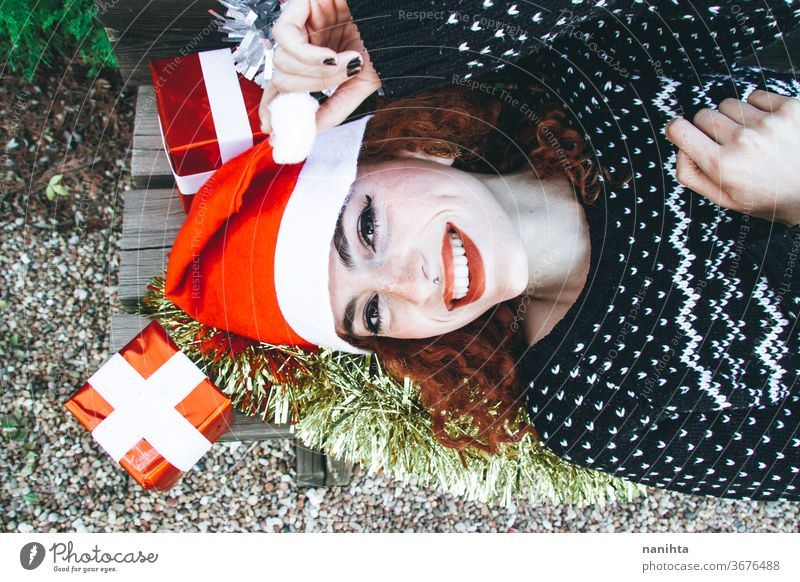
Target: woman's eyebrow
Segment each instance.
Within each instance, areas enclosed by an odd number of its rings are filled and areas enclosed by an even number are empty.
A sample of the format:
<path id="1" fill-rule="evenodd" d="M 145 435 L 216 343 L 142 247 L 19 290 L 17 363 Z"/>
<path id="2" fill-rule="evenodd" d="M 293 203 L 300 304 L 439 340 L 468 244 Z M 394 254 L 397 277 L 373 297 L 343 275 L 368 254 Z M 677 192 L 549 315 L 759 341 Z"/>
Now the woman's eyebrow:
<path id="1" fill-rule="evenodd" d="M 342 225 L 342 220 L 344 212 L 341 211 L 337 219 L 333 236 L 333 242 L 341 263 L 349 270 L 352 270 L 353 266 L 352 256 L 349 243 Z"/>
<path id="2" fill-rule="evenodd" d="M 352 298 L 345 308 L 343 323 L 344 328 L 347 334 L 354 337 L 353 328 L 353 324 L 355 316 L 356 302 L 356 298 Z"/>

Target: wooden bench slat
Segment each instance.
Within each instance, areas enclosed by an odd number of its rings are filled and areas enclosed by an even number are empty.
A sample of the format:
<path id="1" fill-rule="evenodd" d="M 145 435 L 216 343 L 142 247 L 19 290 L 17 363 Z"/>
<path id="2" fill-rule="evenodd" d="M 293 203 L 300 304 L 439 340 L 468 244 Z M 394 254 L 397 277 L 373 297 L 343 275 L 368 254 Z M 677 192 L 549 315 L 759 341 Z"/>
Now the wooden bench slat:
<path id="1" fill-rule="evenodd" d="M 160 135 L 156 135 L 134 134 L 133 139 L 133 149 L 150 150 L 163 150 L 164 148 L 162 139 Z"/>
<path id="2" fill-rule="evenodd" d="M 134 312 L 138 310 L 141 298 L 151 277 L 164 276 L 168 259 L 168 254 L 185 217 L 177 192 L 173 189 L 151 189 L 149 190 L 133 190 L 126 193 L 123 217 L 123 229 L 118 286 L 118 298 L 127 311 Z"/>
<path id="3" fill-rule="evenodd" d="M 150 189 L 148 190 L 132 190 L 125 193 L 121 250 L 126 251 L 167 247 L 171 247 L 178 232 L 186 217 L 176 190 L 172 189 Z"/>
<path id="4" fill-rule="evenodd" d="M 165 154 L 162 150 L 157 151 L 149 150 L 133 150 L 131 158 L 131 172 L 134 185 L 137 188 L 171 188 L 175 183 L 174 178 L 170 172 L 169 165 Z"/>
<path id="5" fill-rule="evenodd" d="M 171 188 L 174 184 L 174 180 L 166 153 L 165 153 L 157 119 L 157 112 L 152 85 L 145 85 L 138 88 L 131 161 L 131 173 L 134 184 L 137 188 Z"/>
<path id="6" fill-rule="evenodd" d="M 134 139 L 131 160 L 131 174 L 136 188 L 171 188 L 175 183 L 168 158 L 161 142 L 160 136 L 141 136 Z"/>
<path id="7" fill-rule="evenodd" d="M 148 136 L 160 136 L 160 131 L 158 123 L 156 101 L 155 103 L 154 87 L 150 84 L 138 86 L 137 93 L 136 110 L 134 126 L 134 139 L 137 135 Z"/>
<path id="8" fill-rule="evenodd" d="M 118 290 L 118 297 L 124 308 L 128 311 L 136 311 L 147 284 L 152 277 L 159 276 L 164 276 L 167 262 L 167 256 L 169 248 L 163 248 L 144 249 L 121 251 Z"/>

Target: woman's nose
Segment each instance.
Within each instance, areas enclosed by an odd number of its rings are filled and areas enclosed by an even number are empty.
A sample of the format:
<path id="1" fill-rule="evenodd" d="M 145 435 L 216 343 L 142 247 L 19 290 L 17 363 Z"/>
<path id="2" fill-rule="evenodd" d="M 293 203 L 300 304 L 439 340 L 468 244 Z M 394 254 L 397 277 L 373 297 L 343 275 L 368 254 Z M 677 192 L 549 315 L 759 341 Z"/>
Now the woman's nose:
<path id="1" fill-rule="evenodd" d="M 392 294 L 413 303 L 422 304 L 430 297 L 432 289 L 432 283 L 425 274 L 423 268 L 424 260 L 420 253 L 415 251 L 407 255 L 403 260 L 395 261 L 386 265 L 381 274 L 384 291 Z"/>
<path id="2" fill-rule="evenodd" d="M 430 295 L 430 290 L 425 288 L 421 281 L 409 279 L 403 279 L 387 285 L 386 291 L 409 302 L 416 304 L 421 304 L 425 302 Z"/>

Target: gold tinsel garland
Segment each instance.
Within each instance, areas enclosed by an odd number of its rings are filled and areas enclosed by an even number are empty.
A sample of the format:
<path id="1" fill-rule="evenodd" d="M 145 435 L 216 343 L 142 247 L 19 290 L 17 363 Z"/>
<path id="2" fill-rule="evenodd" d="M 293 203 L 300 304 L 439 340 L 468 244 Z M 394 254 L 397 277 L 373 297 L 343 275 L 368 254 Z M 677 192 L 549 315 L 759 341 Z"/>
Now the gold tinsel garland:
<path id="1" fill-rule="evenodd" d="M 277 424 L 292 423 L 296 435 L 308 446 L 345 461 L 362 464 L 369 472 L 384 472 L 406 483 L 436 487 L 463 498 L 507 505 L 521 495 L 535 502 L 603 503 L 617 499 L 630 500 L 646 491 L 643 486 L 604 473 L 566 463 L 527 433 L 518 443 L 505 444 L 496 456 L 474 448 L 456 450 L 443 446 L 433 435 L 430 416 L 418 399 L 418 390 L 410 380 L 399 382 L 384 372 L 375 355 L 359 356 L 327 350 L 309 352 L 295 348 L 252 342 L 197 322 L 165 297 L 163 278 L 153 278 L 144 299 L 144 313 L 160 322 L 176 343 L 232 401 L 237 409 Z M 447 430 L 456 437 L 468 428 L 452 424 Z M 518 421 L 529 422 L 523 406 Z"/>

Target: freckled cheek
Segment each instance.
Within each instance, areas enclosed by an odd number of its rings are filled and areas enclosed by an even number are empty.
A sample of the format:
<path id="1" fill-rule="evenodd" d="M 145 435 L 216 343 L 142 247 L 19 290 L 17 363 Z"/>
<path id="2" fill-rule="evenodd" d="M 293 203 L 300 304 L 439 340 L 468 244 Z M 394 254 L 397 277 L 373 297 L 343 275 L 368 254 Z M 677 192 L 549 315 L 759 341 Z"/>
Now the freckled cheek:
<path id="1" fill-rule="evenodd" d="M 331 306 L 334 314 L 340 314 L 340 316 L 336 318 L 338 322 L 342 320 L 341 315 L 343 314 L 346 300 L 345 293 L 346 286 L 343 286 L 341 280 L 333 277 L 329 281 L 329 291 Z"/>
<path id="2" fill-rule="evenodd" d="M 414 339 L 430 337 L 441 334 L 446 333 L 451 330 L 444 327 L 442 323 L 434 319 L 432 312 L 416 309 L 397 309 L 393 311 L 393 322 L 392 324 L 393 334 L 401 338 L 409 338 Z"/>

